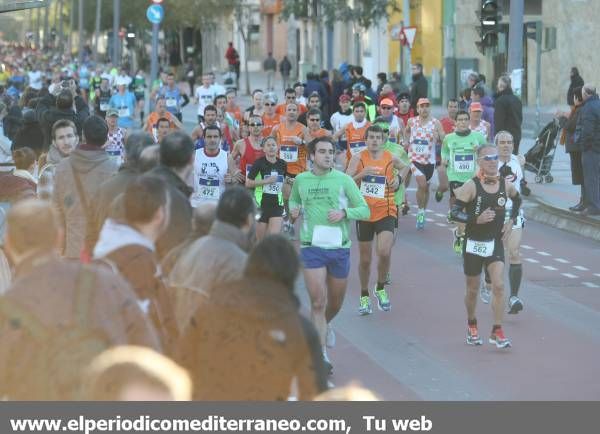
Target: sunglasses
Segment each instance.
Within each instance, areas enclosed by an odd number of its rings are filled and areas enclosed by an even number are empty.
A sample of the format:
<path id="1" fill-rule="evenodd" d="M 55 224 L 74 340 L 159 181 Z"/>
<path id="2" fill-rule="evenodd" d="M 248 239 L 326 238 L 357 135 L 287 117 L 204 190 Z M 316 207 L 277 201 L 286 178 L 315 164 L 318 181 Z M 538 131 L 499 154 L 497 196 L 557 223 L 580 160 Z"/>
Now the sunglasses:
<path id="1" fill-rule="evenodd" d="M 275 103 L 266 103 L 263 105 L 268 106 L 275 106 Z"/>
<path id="2" fill-rule="evenodd" d="M 263 124 L 261 123 L 249 123 L 248 125 L 252 127 L 256 127 L 263 126 Z"/>
<path id="3" fill-rule="evenodd" d="M 486 155 L 482 157 L 479 157 L 485 161 L 497 161 L 498 159 L 498 154 L 492 154 L 490 155 Z"/>

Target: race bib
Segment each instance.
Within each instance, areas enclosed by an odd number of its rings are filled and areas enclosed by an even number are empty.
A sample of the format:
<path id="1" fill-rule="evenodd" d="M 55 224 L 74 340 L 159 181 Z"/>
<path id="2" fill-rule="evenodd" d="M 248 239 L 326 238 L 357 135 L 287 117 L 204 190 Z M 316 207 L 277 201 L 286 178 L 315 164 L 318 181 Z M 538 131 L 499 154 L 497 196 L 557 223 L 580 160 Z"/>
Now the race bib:
<path id="1" fill-rule="evenodd" d="M 454 168 L 455 172 L 460 173 L 471 173 L 475 171 L 475 158 L 473 154 L 458 154 L 454 156 Z"/>
<path id="2" fill-rule="evenodd" d="M 177 100 L 174 98 L 170 98 L 166 99 L 166 107 L 171 108 L 176 108 L 177 106 Z"/>
<path id="3" fill-rule="evenodd" d="M 429 150 L 429 143 L 427 140 L 421 139 L 415 139 L 413 142 L 412 146 L 413 152 L 419 155 L 429 155 L 430 151 Z"/>
<path id="4" fill-rule="evenodd" d="M 220 196 L 220 184 L 218 179 L 199 178 L 198 183 L 198 195 L 201 199 L 210 200 L 218 200 Z"/>
<path id="5" fill-rule="evenodd" d="M 466 252 L 475 255 L 486 258 L 492 256 L 494 250 L 495 242 L 494 240 L 484 241 L 480 241 L 469 239 L 467 239 L 466 248 Z"/>
<path id="6" fill-rule="evenodd" d="M 121 117 L 130 117 L 130 111 L 128 107 L 120 107 L 118 111 L 118 116 Z"/>
<path id="7" fill-rule="evenodd" d="M 316 247 L 325 248 L 342 248 L 342 232 L 341 228 L 321 225 L 316 225 L 313 230 L 312 246 Z"/>
<path id="8" fill-rule="evenodd" d="M 348 144 L 350 151 L 351 155 L 355 155 L 359 153 L 367 147 L 365 142 L 353 142 L 355 143 L 350 143 Z"/>
<path id="9" fill-rule="evenodd" d="M 361 181 L 361 186 L 360 190 L 363 196 L 368 197 L 383 199 L 385 196 L 386 179 L 385 176 L 372 176 L 370 175 L 365 177 Z"/>
<path id="10" fill-rule="evenodd" d="M 287 146 L 281 146 L 280 151 L 280 156 L 285 162 L 289 163 L 293 163 L 298 161 L 298 147 L 294 145 L 290 146 L 289 145 Z"/>
<path id="11" fill-rule="evenodd" d="M 269 184 L 265 184 L 263 189 L 263 193 L 267 194 L 278 195 L 282 192 L 282 190 L 284 179 L 283 175 L 279 175 L 277 173 L 270 175 L 273 176 L 277 176 L 277 180 L 275 183 Z"/>

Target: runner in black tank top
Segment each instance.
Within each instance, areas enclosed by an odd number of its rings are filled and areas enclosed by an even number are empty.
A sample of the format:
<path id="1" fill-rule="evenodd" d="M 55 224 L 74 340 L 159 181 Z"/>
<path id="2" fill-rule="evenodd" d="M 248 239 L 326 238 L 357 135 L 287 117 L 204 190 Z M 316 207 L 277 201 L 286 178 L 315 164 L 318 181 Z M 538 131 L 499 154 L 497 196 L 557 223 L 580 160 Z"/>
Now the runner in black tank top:
<path id="1" fill-rule="evenodd" d="M 498 176 L 498 155 L 496 147 L 492 145 L 484 145 L 478 149 L 478 163 L 480 168 L 478 175 L 456 190 L 456 201 L 451 210 L 451 216 L 454 221 L 466 224 L 466 233 L 463 254 L 467 289 L 465 299 L 468 321 L 467 343 L 471 345 L 482 345 L 482 340 L 478 334 L 475 312 L 479 289 L 480 278 L 483 267 L 489 272 L 492 282 L 494 323 L 489 342 L 499 348 L 511 347 L 511 341 L 505 337 L 501 326 L 504 310 L 504 248 L 503 243 L 510 235 L 514 219 L 518 216 L 521 200 L 517 191 L 513 185 Z M 508 197 L 512 199 L 513 207 L 510 220 L 505 223 L 505 208 Z"/>

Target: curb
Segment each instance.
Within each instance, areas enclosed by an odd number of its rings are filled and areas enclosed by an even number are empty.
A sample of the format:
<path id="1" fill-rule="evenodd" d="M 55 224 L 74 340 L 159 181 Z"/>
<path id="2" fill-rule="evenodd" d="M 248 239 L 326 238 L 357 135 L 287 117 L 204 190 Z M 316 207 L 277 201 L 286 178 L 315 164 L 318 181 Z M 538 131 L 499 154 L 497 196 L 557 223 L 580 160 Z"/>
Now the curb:
<path id="1" fill-rule="evenodd" d="M 586 237 L 600 242 L 600 220 L 595 218 L 587 217 L 559 208 L 552 206 L 538 196 L 531 195 L 526 198 L 526 217 L 531 220 Z"/>

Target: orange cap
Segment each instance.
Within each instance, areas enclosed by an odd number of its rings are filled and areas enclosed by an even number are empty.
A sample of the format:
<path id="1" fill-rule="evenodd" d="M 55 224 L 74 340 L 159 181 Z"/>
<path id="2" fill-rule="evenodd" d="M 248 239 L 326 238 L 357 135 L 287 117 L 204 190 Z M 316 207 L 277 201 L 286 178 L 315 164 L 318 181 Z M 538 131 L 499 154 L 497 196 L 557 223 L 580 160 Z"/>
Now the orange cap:
<path id="1" fill-rule="evenodd" d="M 393 101 L 389 98 L 385 98 L 380 101 L 380 106 L 386 105 L 387 106 L 394 106 L 394 105 Z"/>
<path id="2" fill-rule="evenodd" d="M 477 102 L 472 102 L 470 105 L 469 109 L 471 112 L 476 111 L 483 111 L 483 109 L 481 103 Z"/>

